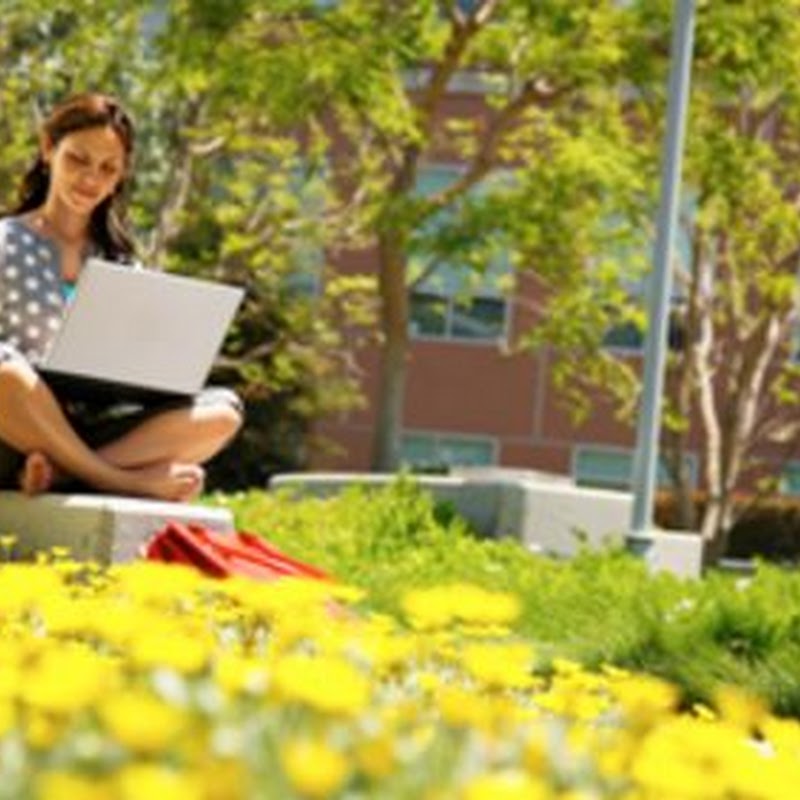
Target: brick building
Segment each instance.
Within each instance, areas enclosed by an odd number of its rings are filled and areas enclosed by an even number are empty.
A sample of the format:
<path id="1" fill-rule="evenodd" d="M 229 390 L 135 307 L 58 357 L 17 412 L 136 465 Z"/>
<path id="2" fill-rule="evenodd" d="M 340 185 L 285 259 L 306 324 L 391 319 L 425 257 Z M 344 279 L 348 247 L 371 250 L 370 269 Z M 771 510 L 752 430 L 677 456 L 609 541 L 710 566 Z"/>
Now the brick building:
<path id="1" fill-rule="evenodd" d="M 458 269 L 445 264 L 434 279 L 415 288 L 411 298 L 409 370 L 403 411 L 402 460 L 408 467 L 433 470 L 451 465 L 494 465 L 541 470 L 568 475 L 581 484 L 612 487 L 629 486 L 635 438 L 634 425 L 617 422 L 612 409 L 599 397 L 594 400 L 592 413 L 584 424 L 574 425 L 551 380 L 550 355 L 545 348 L 535 353 L 510 353 L 509 344 L 536 323 L 533 311 L 539 299 L 535 281 L 522 279 L 510 297 L 498 289 L 499 279 L 510 268 L 499 259 L 480 286 L 471 290 L 472 305 L 464 305 Z M 330 418 L 318 425 L 318 432 L 335 444 L 338 452 L 318 455 L 311 467 L 320 469 L 369 470 L 376 415 L 378 350 L 362 350 L 358 361 L 364 372 L 363 389 L 367 401 L 365 409 Z M 451 85 L 446 114 L 454 117 L 483 113 L 480 81 L 462 74 Z M 793 459 L 784 448 L 764 448 L 764 472 L 781 475 L 782 492 L 800 495 L 800 452 Z M 435 161 L 427 164 L 418 178 L 418 192 L 434 191 L 454 179 L 460 168 L 443 143 Z M 620 330 L 608 341 L 635 364 L 641 361 L 642 338 Z M 695 433 L 688 456 L 688 467 L 697 486 L 701 479 L 700 447 Z M 370 271 L 374 256 L 367 251 L 345 266 L 346 270 Z"/>

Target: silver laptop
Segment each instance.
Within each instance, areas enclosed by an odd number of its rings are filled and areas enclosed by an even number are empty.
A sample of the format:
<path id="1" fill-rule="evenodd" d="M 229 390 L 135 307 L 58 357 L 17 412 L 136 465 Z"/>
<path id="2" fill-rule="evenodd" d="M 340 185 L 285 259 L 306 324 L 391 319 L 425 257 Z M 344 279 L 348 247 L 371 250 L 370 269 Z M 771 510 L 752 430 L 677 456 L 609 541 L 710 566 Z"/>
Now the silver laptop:
<path id="1" fill-rule="evenodd" d="M 79 385 L 81 379 L 90 384 L 119 387 L 146 394 L 191 395 L 202 388 L 244 293 L 239 287 L 145 269 L 137 269 L 98 259 L 89 259 L 81 271 L 74 296 L 59 330 L 39 366 L 49 383 Z"/>

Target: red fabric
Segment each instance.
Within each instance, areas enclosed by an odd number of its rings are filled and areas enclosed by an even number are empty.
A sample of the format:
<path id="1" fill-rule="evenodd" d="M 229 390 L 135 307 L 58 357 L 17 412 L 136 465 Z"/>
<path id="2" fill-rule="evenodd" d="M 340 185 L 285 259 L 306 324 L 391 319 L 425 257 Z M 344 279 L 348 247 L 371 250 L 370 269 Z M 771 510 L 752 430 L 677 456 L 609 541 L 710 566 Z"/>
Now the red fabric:
<path id="1" fill-rule="evenodd" d="M 290 576 L 321 579 L 329 579 L 328 575 L 316 567 L 291 558 L 256 535 L 244 532 L 222 533 L 216 532 L 199 525 L 171 522 L 157 532 L 145 546 L 144 555 L 149 560 L 192 565 L 208 575 L 219 578 L 237 575 L 263 580 L 273 580 L 280 577 Z"/>

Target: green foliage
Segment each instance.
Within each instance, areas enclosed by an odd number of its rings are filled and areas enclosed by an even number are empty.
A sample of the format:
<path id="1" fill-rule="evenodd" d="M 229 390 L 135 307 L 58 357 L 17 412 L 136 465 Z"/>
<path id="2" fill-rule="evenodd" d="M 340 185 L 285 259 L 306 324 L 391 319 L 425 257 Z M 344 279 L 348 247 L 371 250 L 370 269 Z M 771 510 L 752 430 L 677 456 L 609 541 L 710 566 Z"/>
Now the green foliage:
<path id="1" fill-rule="evenodd" d="M 0 65 L 5 79 L 0 94 L 0 205 L 9 207 L 20 176 L 36 150 L 36 123 L 55 101 L 70 93 L 91 89 L 117 94 L 132 111 L 138 130 L 137 169 L 131 216 L 140 238 L 142 259 L 156 267 L 237 283 L 248 289 L 245 303 L 227 342 L 214 379 L 235 386 L 248 404 L 247 426 L 234 448 L 211 470 L 212 483 L 231 487 L 263 483 L 272 469 L 298 468 L 306 460 L 309 422 L 324 413 L 352 408 L 359 400 L 340 321 L 350 318 L 356 326 L 371 322 L 370 306 L 362 301 L 372 287 L 355 281 L 345 295 L 337 281 L 326 284 L 325 246 L 334 239 L 327 215 L 331 195 L 319 144 L 327 140 L 320 130 L 301 141 L 286 125 L 301 120 L 302 65 L 291 72 L 284 49 L 263 47 L 264 37 L 277 37 L 294 15 L 313 6 L 309 3 L 271 3 L 269 15 L 248 0 L 226 3 L 224 9 L 204 0 L 181 0 L 170 4 L 85 0 L 66 5 L 48 0 L 5 5 L 0 35 Z"/>
<path id="2" fill-rule="evenodd" d="M 248 451 L 219 473 L 260 484 L 273 464 L 300 466 L 310 419 L 354 406 L 359 400 L 349 353 L 374 321 L 375 275 L 337 276 L 327 257 L 381 244 L 380 277 L 385 278 L 381 301 L 396 303 L 381 330 L 401 339 L 392 352 L 403 350 L 409 285 L 444 264 L 464 276 L 465 293 L 503 258 L 515 270 L 532 272 L 545 295 L 534 332 L 517 343 L 523 347 L 552 347 L 554 380 L 579 417 L 588 414 L 597 386 L 609 392 L 624 416 L 637 396 L 633 369 L 602 348 L 611 325 L 645 326 L 641 304 L 628 297 L 647 269 L 657 194 L 672 13 L 671 0 L 581 2 L 505 0 L 485 19 L 483 3 L 466 12 L 455 2 L 382 3 L 366 0 L 322 4 L 307 0 L 256 0 L 151 2 L 112 0 L 6 2 L 1 30 L 0 204 L 7 205 L 34 144 L 33 123 L 55 98 L 88 86 L 118 93 L 135 112 L 141 139 L 132 217 L 142 237 L 144 259 L 179 271 L 242 282 L 249 290 L 242 316 L 228 341 L 218 378 L 237 385 L 258 421 L 240 440 Z M 799 225 L 795 191 L 800 182 L 800 0 L 722 1 L 699 4 L 685 177 L 697 211 L 684 227 L 692 243 L 692 261 L 678 270 L 684 289 L 703 293 L 702 269 L 714 264 L 715 294 L 701 303 L 714 332 L 713 379 L 729 383 L 716 389 L 725 453 L 737 452 L 731 441 L 763 436 L 765 429 L 736 421 L 741 388 L 788 407 L 796 405 L 796 378 L 784 370 L 786 347 L 777 348 L 768 370 L 773 388 L 759 392 L 746 373 L 771 321 L 785 328 L 794 312 Z M 481 83 L 484 106 L 476 120 L 453 111 L 444 88 L 457 76 Z M 431 196 L 417 195 L 418 172 L 429 162 L 462 158 L 463 173 Z M 691 436 L 684 406 L 668 402 L 668 426 Z M 685 349 L 670 358 L 677 372 L 689 362 Z"/>
<path id="3" fill-rule="evenodd" d="M 265 429 L 282 431 L 281 441 L 301 441 L 311 418 L 356 404 L 355 384 L 338 322 L 369 326 L 373 286 L 362 280 L 345 298 L 323 255 L 339 248 L 371 247 L 383 236 L 400 248 L 379 270 L 413 264 L 424 272 L 444 263 L 463 274 L 465 287 L 497 263 L 499 253 L 517 269 L 534 269 L 553 294 L 553 314 L 545 314 L 540 338 L 570 350 L 573 364 L 585 357 L 585 371 L 630 398 L 630 377 L 609 362 L 592 360 L 590 344 L 619 310 L 618 274 L 626 266 L 597 255 L 622 246 L 637 228 L 629 219 L 609 230 L 605 220 L 637 205 L 630 197 L 641 191 L 641 153 L 621 116 L 622 100 L 617 90 L 633 18 L 625 7 L 611 0 L 595 3 L 513 1 L 500 3 L 489 18 L 430 0 L 389 4 L 360 0 L 324 5 L 305 0 L 272 2 L 185 0 L 162 4 L 80 0 L 67 9 L 52 0 L 37 0 L 9 7 L 0 36 L 0 59 L 6 79 L 0 139 L 2 185 L 8 194 L 33 146 L 32 121 L 54 99 L 77 88 L 95 87 L 120 94 L 136 114 L 140 136 L 133 218 L 142 235 L 144 259 L 175 270 L 242 282 L 249 290 L 242 317 L 228 341 L 220 378 L 236 383 Z M 450 125 L 469 180 L 448 186 L 432 198 L 415 197 L 415 177 L 421 165 L 442 158 L 443 119 Z M 484 82 L 487 118 L 478 124 L 450 114 L 432 76 L 460 73 Z M 261 483 L 265 464 L 284 461 L 290 454 L 275 452 L 268 434 L 259 453 L 255 429 L 241 439 L 253 446 L 251 481 Z M 413 277 L 409 272 L 392 284 L 403 294 Z M 312 292 L 297 292 L 298 276 Z"/>
<path id="4" fill-rule="evenodd" d="M 761 493 L 755 495 L 743 494 L 735 496 L 736 520 L 731 529 L 726 554 L 729 558 L 742 559 L 760 558 L 773 563 L 788 565 L 800 562 L 800 503 L 795 497 L 775 496 L 779 489 L 777 476 L 764 479 Z M 668 529 L 679 527 L 674 501 L 670 495 L 664 493 L 656 498 L 655 516 L 657 524 Z M 694 504 L 696 518 L 701 515 L 708 498 L 705 492 L 695 492 L 691 499 Z"/>
<path id="5" fill-rule="evenodd" d="M 544 665 L 557 656 L 569 656 L 593 667 L 606 663 L 648 671 L 679 683 L 688 702 L 709 701 L 721 684 L 734 684 L 758 693 L 780 712 L 800 716 L 800 682 L 791 661 L 800 655 L 800 578 L 792 573 L 762 565 L 754 577 L 739 579 L 715 572 L 700 581 L 681 581 L 668 574 L 650 575 L 641 561 L 621 550 L 585 551 L 569 562 L 533 556 L 514 540 L 481 540 L 447 507 L 440 507 L 410 479 L 402 479 L 381 490 L 354 486 L 329 499 L 299 498 L 283 493 L 252 492 L 214 498 L 234 510 L 238 528 L 258 532 L 292 555 L 323 567 L 342 582 L 367 589 L 369 606 L 377 610 L 397 612 L 403 593 L 412 588 L 466 581 L 488 588 L 516 593 L 523 604 L 517 631 L 536 641 Z"/>

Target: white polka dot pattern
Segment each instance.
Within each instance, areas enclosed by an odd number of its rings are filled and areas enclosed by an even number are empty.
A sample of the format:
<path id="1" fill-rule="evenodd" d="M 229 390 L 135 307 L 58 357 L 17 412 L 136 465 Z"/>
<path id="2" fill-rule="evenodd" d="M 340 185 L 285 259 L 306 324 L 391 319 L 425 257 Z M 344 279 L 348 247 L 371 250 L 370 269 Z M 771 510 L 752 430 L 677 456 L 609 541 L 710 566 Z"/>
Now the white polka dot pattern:
<path id="1" fill-rule="evenodd" d="M 15 218 L 0 219 L 0 339 L 17 348 L 28 358 L 35 361 L 44 353 L 55 332 L 59 329 L 64 312 L 65 302 L 58 288 L 61 284 L 60 265 L 57 251 L 50 241 L 28 229 L 24 222 Z"/>

